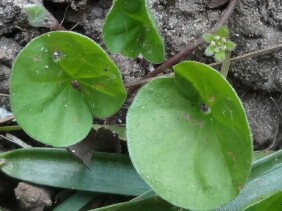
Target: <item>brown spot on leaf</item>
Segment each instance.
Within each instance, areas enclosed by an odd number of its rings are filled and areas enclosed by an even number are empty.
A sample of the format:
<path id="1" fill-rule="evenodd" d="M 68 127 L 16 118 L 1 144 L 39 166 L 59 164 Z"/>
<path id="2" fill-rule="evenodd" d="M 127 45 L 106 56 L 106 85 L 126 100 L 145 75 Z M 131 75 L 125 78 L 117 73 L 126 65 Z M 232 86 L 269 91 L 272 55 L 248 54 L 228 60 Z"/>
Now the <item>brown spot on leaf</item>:
<path id="1" fill-rule="evenodd" d="M 232 158 L 233 162 L 236 162 L 236 159 L 233 153 L 229 151 L 227 152 L 228 156 Z"/>

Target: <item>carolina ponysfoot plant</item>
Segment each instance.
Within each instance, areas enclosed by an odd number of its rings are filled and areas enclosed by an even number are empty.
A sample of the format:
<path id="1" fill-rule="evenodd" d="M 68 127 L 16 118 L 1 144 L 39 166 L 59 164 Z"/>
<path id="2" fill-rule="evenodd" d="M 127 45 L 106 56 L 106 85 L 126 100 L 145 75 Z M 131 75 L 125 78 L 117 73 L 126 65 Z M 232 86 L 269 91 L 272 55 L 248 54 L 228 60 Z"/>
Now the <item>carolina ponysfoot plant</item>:
<path id="1" fill-rule="evenodd" d="M 159 63 L 163 62 L 165 57 L 164 52 L 164 45 L 161 37 L 158 31 L 157 25 L 146 0 L 136 0 L 132 1 L 128 0 L 115 0 L 111 9 L 109 13 L 106 18 L 103 28 L 103 37 L 107 47 L 113 53 L 120 53 L 131 58 L 135 58 L 141 53 L 145 59 L 153 63 Z"/>
<path id="2" fill-rule="evenodd" d="M 264 163 L 254 164 L 250 177 L 252 144 L 250 130 L 241 102 L 229 83 L 215 70 L 203 64 L 195 62 L 184 62 L 174 66 L 175 78 L 156 79 L 144 86 L 137 95 L 129 111 L 127 119 L 127 136 L 130 155 L 137 172 L 147 183 L 140 179 L 134 170 L 127 156 L 95 153 L 94 161 L 89 164 L 90 171 L 82 166 L 64 150 L 52 149 L 40 149 L 18 150 L 0 155 L 0 168 L 9 175 L 20 179 L 51 186 L 98 192 L 104 192 L 135 196 L 149 190 L 148 184 L 161 198 L 149 194 L 145 200 L 126 204 L 128 210 L 139 208 L 154 208 L 177 209 L 172 205 L 195 210 L 238 210 L 257 205 L 261 200 L 265 200 L 263 206 L 281 199 L 279 192 L 282 188 L 280 156 L 268 160 Z M 11 79 L 11 102 L 13 111 L 18 121 L 28 134 L 41 142 L 56 146 L 66 146 L 77 142 L 85 136 L 91 127 L 92 117 L 104 118 L 116 112 L 125 100 L 125 95 L 118 69 L 101 48 L 88 38 L 71 32 L 52 32 L 34 39 L 20 54 L 14 64 Z M 112 53 L 119 53 L 134 58 L 140 54 L 153 63 L 161 63 L 164 59 L 164 46 L 152 16 L 145 0 L 130 1 L 124 0 L 115 0 L 103 27 L 103 35 L 106 45 Z M 229 33 L 226 28 L 220 28 L 214 34 L 205 34 L 204 39 L 211 44 L 205 52 L 209 55 L 214 55 L 217 60 L 223 61 L 226 52 L 234 49 L 235 44 L 228 40 Z M 45 10 L 36 7 L 31 20 L 44 21 L 42 14 Z M 262 191 L 256 191 L 259 187 L 263 187 Z M 124 211 L 123 204 L 118 207 Z M 272 180 L 278 184 L 271 185 Z M 251 197 L 246 197 L 250 193 Z"/>
<path id="3" fill-rule="evenodd" d="M 51 32 L 40 36 L 31 41 L 21 52 L 16 59 L 13 66 L 10 83 L 11 103 L 12 109 L 17 121 L 24 130 L 32 137 L 43 143 L 54 146 L 68 146 L 76 143 L 82 140 L 88 133 L 92 125 L 92 117 L 105 118 L 110 116 L 119 110 L 126 98 L 126 93 L 124 89 L 118 67 L 114 64 L 104 51 L 92 40 L 77 33 L 63 31 L 65 32 Z"/>
<path id="4" fill-rule="evenodd" d="M 237 95 L 229 83 L 214 69 L 206 65 L 195 62 L 183 62 L 174 66 L 175 78 L 162 78 L 151 81 L 141 89 L 135 98 L 128 112 L 127 119 L 127 133 L 129 153 L 135 167 L 141 176 L 159 196 L 177 206 L 194 210 L 211 210 L 232 200 L 240 191 L 247 180 L 251 166 L 252 143 L 251 134 L 243 107 Z"/>
<path id="5" fill-rule="evenodd" d="M 103 36 L 105 44 L 112 53 L 120 53 L 131 58 L 136 58 L 139 54 L 143 55 L 145 59 L 153 63 L 160 63 L 164 61 L 165 55 L 164 43 L 158 31 L 157 24 L 153 16 L 146 0 L 137 0 L 133 1 L 123 0 L 115 0 L 106 18 L 103 28 Z M 25 10 L 28 16 L 29 22 L 32 26 L 39 27 L 48 27 L 54 29 L 61 29 L 63 28 L 45 8 L 42 4 L 38 3 L 39 4 L 29 4 L 25 6 Z"/>
<path id="6" fill-rule="evenodd" d="M 122 85 L 120 76 L 117 68 L 100 48 L 94 42 L 90 43 L 88 38 L 83 40 L 83 36 L 68 32 L 53 32 L 35 39 L 24 49 L 15 62 L 11 79 L 12 107 L 20 126 L 32 137 L 41 142 L 54 146 L 68 146 L 77 142 L 85 137 L 91 126 L 91 117 L 104 118 L 110 116 L 120 108 L 125 99 L 125 91 Z M 161 63 L 164 59 L 164 44 L 158 32 L 157 25 L 145 0 L 132 1 L 116 0 L 107 16 L 103 29 L 103 35 L 106 45 L 112 53 L 119 53 L 134 58 L 141 53 L 145 58 L 153 63 Z M 31 25 L 37 27 L 58 25 L 57 22 L 48 23 L 50 14 L 42 4 L 30 4 L 25 7 Z M 69 87 L 63 92 L 55 83 L 62 83 L 62 88 Z M 32 101 L 26 102 L 32 96 L 37 96 Z M 18 87 L 29 84 L 22 90 Z M 72 96 L 67 100 L 61 100 L 68 98 L 67 95 Z M 78 119 L 81 120 L 78 127 Z M 97 58 L 93 62 L 92 58 Z M 49 77 L 54 77 L 50 81 Z M 72 112 L 77 113 L 72 116 Z M 52 111 L 51 115 L 47 114 Z M 77 109 L 81 106 L 81 110 Z"/>

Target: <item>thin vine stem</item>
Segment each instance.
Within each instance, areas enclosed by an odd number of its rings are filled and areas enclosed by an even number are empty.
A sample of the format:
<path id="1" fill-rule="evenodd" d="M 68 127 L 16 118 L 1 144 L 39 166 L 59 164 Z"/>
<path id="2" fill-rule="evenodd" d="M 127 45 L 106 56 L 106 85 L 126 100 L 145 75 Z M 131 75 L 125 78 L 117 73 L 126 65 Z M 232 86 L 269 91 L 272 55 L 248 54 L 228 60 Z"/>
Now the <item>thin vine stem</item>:
<path id="1" fill-rule="evenodd" d="M 0 97 L 8 97 L 9 99 L 10 96 L 8 94 L 0 93 Z"/>

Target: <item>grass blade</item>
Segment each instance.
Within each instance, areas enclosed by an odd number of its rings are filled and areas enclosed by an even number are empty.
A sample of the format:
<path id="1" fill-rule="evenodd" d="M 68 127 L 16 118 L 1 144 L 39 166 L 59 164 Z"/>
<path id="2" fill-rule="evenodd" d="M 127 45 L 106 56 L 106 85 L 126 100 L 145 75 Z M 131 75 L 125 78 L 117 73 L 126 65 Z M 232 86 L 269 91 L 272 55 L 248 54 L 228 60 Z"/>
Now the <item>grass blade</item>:
<path id="1" fill-rule="evenodd" d="M 232 201 L 226 205 L 215 210 L 217 211 L 242 210 L 244 210 L 249 207 L 259 203 L 260 202 L 271 197 L 273 195 L 277 194 L 282 191 L 282 152 L 281 150 L 254 162 L 252 168 L 248 183 L 245 186 L 241 191 L 239 195 Z"/>
<path id="2" fill-rule="evenodd" d="M 86 191 L 108 193 L 116 194 L 137 196 L 149 190 L 149 188 L 138 175 L 132 165 L 128 156 L 108 153 L 94 153 L 93 158 L 88 167 L 88 168 L 73 157 L 64 149 L 38 148 L 34 148 L 32 149 L 20 149 L 0 154 L 0 169 L 9 176 L 22 180 L 38 184 L 56 187 Z"/>
<path id="3" fill-rule="evenodd" d="M 75 211 L 79 210 L 85 206 L 88 203 L 95 197 L 95 194 L 90 192 L 78 192 L 74 194 L 59 205 L 52 210 L 55 211 Z"/>
<path id="4" fill-rule="evenodd" d="M 150 211 L 169 211 L 182 210 L 184 211 L 186 209 L 182 209 L 178 208 L 156 196 L 152 196 L 152 197 L 141 200 L 134 200 L 127 202 L 116 204 L 104 207 L 91 210 L 90 211 L 137 211 L 145 211 L 143 210 Z"/>

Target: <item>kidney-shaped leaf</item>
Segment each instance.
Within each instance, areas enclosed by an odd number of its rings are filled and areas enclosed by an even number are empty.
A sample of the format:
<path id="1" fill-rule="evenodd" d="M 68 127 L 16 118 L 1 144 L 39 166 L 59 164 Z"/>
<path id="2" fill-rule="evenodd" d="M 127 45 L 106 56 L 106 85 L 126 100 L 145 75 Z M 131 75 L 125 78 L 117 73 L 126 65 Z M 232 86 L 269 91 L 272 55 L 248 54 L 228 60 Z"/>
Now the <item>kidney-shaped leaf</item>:
<path id="1" fill-rule="evenodd" d="M 118 68 L 95 42 L 88 38 L 73 32 L 51 32 L 40 36 L 31 41 L 21 52 L 18 56 L 13 66 L 10 85 L 11 99 L 11 104 L 13 112 L 18 122 L 25 131 L 32 137 L 43 143 L 55 146 L 66 146 L 71 145 L 79 141 L 85 137 L 89 131 L 92 125 L 92 116 L 99 118 L 104 118 L 109 116 L 116 112 L 122 105 L 126 97 L 125 89 L 124 89 Z"/>
<path id="2" fill-rule="evenodd" d="M 175 205 L 194 210 L 210 210 L 230 201 L 236 196 L 246 181 L 250 171 L 252 155 L 252 147 L 250 131 L 243 107 L 237 95 L 228 82 L 215 70 L 208 66 L 194 62 L 184 62 L 174 66 L 175 79 L 171 78 L 156 79 L 144 86 L 137 95 L 128 113 L 127 120 L 127 133 L 129 152 L 135 167 L 139 173 L 158 195 Z"/>
<path id="3" fill-rule="evenodd" d="M 141 53 L 145 59 L 153 63 L 160 63 L 164 61 L 164 45 L 162 40 L 158 32 L 157 25 L 151 12 L 147 4 L 146 0 L 136 0 L 132 1 L 124 0 L 115 0 L 111 9 L 109 13 L 106 18 L 103 28 L 103 37 L 107 47 L 113 53 L 120 53 L 131 58 L 135 58 Z"/>

